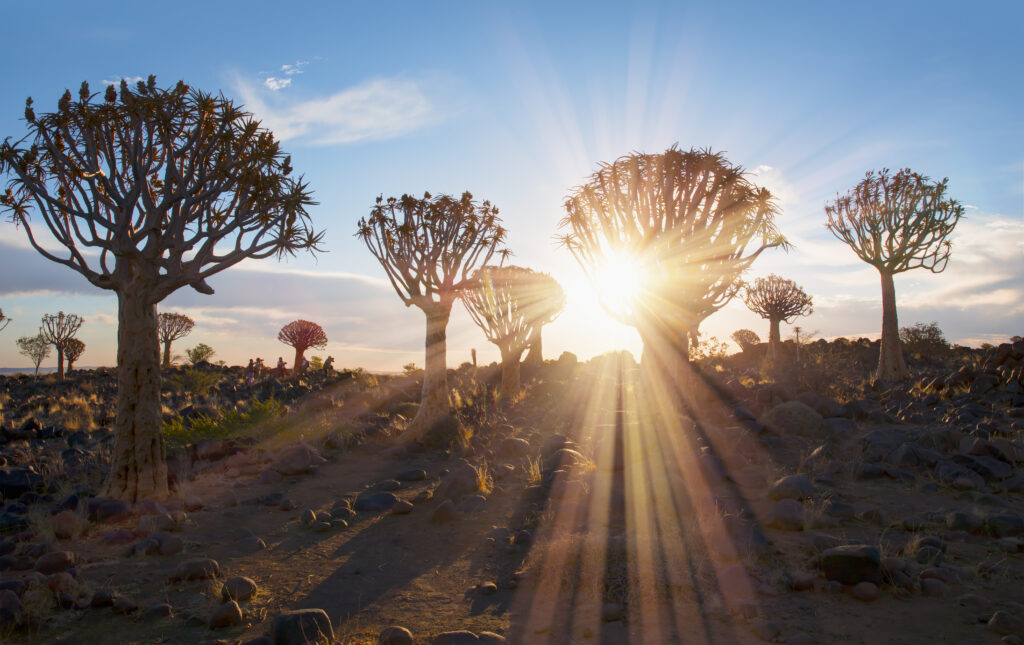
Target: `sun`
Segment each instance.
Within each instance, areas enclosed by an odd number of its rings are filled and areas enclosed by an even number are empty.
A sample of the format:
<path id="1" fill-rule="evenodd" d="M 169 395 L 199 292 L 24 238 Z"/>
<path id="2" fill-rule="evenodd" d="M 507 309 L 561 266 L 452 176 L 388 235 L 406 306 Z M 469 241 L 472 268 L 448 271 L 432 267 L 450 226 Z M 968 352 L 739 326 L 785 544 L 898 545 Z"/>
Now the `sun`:
<path id="1" fill-rule="evenodd" d="M 622 254 L 607 254 L 594 270 L 593 280 L 602 304 L 616 314 L 629 317 L 635 312 L 645 279 L 644 271 L 640 262 L 634 257 Z"/>

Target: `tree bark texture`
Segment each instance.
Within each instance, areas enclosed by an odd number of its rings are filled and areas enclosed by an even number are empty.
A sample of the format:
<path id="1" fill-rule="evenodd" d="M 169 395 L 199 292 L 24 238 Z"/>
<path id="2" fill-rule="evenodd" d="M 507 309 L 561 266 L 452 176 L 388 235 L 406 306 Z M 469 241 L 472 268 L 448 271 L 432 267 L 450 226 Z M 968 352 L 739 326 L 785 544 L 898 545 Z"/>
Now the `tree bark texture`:
<path id="1" fill-rule="evenodd" d="M 295 356 L 293 366 L 293 374 L 297 376 L 301 373 L 302 369 L 302 363 L 304 356 L 304 350 L 302 349 L 296 348 Z"/>
<path id="2" fill-rule="evenodd" d="M 420 406 L 406 433 L 409 440 L 420 441 L 438 421 L 450 413 L 448 394 L 446 355 L 446 330 L 451 310 L 451 306 L 438 305 L 425 310 L 426 318 L 425 360 L 424 378 Z"/>
<path id="3" fill-rule="evenodd" d="M 781 345 L 780 320 L 776 318 L 770 318 L 769 351 L 768 355 L 771 362 L 777 362 L 781 355 Z"/>
<path id="4" fill-rule="evenodd" d="M 146 499 L 167 497 L 168 492 L 167 472 L 163 437 L 160 393 L 161 381 L 157 315 L 156 305 L 126 293 L 119 293 L 118 350 L 118 394 L 114 446 L 110 472 L 104 488 L 104 495 L 133 502 Z"/>
<path id="5" fill-rule="evenodd" d="M 518 400 L 520 388 L 520 362 L 522 351 L 506 350 L 501 350 L 502 364 L 502 379 L 501 398 L 504 403 L 512 403 Z"/>
<path id="6" fill-rule="evenodd" d="M 525 358 L 524 362 L 528 367 L 537 367 L 543 364 L 543 350 L 542 331 L 539 325 L 532 333 L 528 352 Z"/>
<path id="7" fill-rule="evenodd" d="M 899 331 L 893 275 L 880 270 L 881 279 L 883 316 L 879 360 L 876 375 L 876 380 L 885 383 L 895 382 L 905 380 L 908 375 L 899 338 Z"/>
<path id="8" fill-rule="evenodd" d="M 64 361 L 64 352 L 63 347 L 60 342 L 55 344 L 57 352 L 58 368 L 57 377 L 58 381 L 63 381 L 65 376 Z"/>
<path id="9" fill-rule="evenodd" d="M 689 359 L 689 334 L 686 330 L 664 333 L 641 333 L 643 347 L 641 361 L 643 369 L 667 387 L 673 396 L 677 395 L 683 399 L 692 396 L 693 374 Z"/>
<path id="10" fill-rule="evenodd" d="M 164 340 L 163 349 L 162 368 L 169 368 L 171 363 L 170 362 L 171 354 L 170 356 L 171 340 Z"/>

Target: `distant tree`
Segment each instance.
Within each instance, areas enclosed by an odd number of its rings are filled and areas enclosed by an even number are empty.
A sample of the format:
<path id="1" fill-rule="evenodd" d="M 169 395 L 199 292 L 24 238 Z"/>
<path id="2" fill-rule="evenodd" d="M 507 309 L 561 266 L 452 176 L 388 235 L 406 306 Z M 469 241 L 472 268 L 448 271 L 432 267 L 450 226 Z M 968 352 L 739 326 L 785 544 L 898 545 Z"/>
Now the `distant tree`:
<path id="1" fill-rule="evenodd" d="M 476 268 L 487 264 L 494 254 L 508 255 L 506 250 L 498 251 L 506 235 L 498 217 L 498 209 L 488 201 L 476 203 L 468 191 L 458 198 L 446 195 L 433 197 L 427 192 L 421 200 L 405 194 L 400 199 L 379 197 L 368 218 L 360 220 L 357 234 L 366 244 L 371 253 L 382 265 L 392 285 L 406 306 L 418 306 L 426 315 L 425 367 L 421 404 L 406 432 L 410 440 L 419 440 L 449 413 L 446 358 L 446 329 L 454 302 Z"/>
<path id="2" fill-rule="evenodd" d="M 84 342 L 76 338 L 71 338 L 64 343 L 64 353 L 67 364 L 67 373 L 70 373 L 73 369 L 74 364 L 81 356 L 84 353 L 86 346 Z"/>
<path id="3" fill-rule="evenodd" d="M 743 352 L 747 352 L 756 345 L 760 343 L 760 338 L 754 331 L 747 329 L 741 329 L 736 331 L 731 335 L 731 339 L 737 344 Z"/>
<path id="4" fill-rule="evenodd" d="M 881 342 L 876 379 L 883 382 L 902 381 L 908 376 L 900 344 L 894 281 L 895 274 L 917 268 L 924 268 L 938 274 L 947 266 L 951 245 L 949 238 L 964 211 L 960 203 L 945 196 L 948 179 L 932 184 L 927 177 L 906 169 L 890 175 L 888 168 L 878 173 L 872 171 L 849 193 L 826 205 L 827 228 L 854 251 L 860 259 L 876 268 L 881 278 L 883 314 Z"/>
<path id="5" fill-rule="evenodd" d="M 2 309 L 0 309 L 0 331 L 6 328 L 11 321 L 10 317 L 6 317 L 3 313 Z"/>
<path id="6" fill-rule="evenodd" d="M 901 344 L 906 351 L 912 354 L 918 354 L 938 358 L 945 356 L 951 348 L 937 322 L 926 323 L 917 323 L 911 326 L 900 327 L 899 334 Z"/>
<path id="7" fill-rule="evenodd" d="M 743 299 L 748 309 L 770 322 L 769 349 L 770 360 L 777 360 L 781 349 L 780 323 L 784 321 L 790 325 L 796 317 L 810 315 L 813 311 L 813 300 L 794 281 L 772 274 L 765 278 L 759 278 L 745 285 Z"/>
<path id="8" fill-rule="evenodd" d="M 263 258 L 316 248 L 323 235 L 312 231 L 305 208 L 312 203 L 306 182 L 292 176 L 291 162 L 267 129 L 228 99 L 191 89 L 183 81 L 169 89 L 158 88 L 154 76 L 132 88 L 125 82 L 94 95 L 83 82 L 76 102 L 66 90 L 54 112 L 36 116 L 29 98 L 24 112 L 30 133 L 20 141 L 0 144 L 0 172 L 11 176 L 6 193 L 0 196 L 0 206 L 25 230 L 30 244 L 44 257 L 78 271 L 95 286 L 115 291 L 118 298 L 118 401 L 111 469 L 102 494 L 128 500 L 165 496 L 168 492 L 164 444 L 161 430 L 160 361 L 156 304 L 185 285 L 210 295 L 208 278 L 250 257 Z M 35 236 L 44 230 L 64 251 Z M 33 210 L 41 216 L 46 226 L 30 226 Z"/>
<path id="9" fill-rule="evenodd" d="M 410 362 L 403 366 L 403 374 L 406 376 L 415 376 L 420 370 L 414 362 Z"/>
<path id="10" fill-rule="evenodd" d="M 35 376 L 38 377 L 38 370 L 41 364 L 50 354 L 51 344 L 40 331 L 36 336 L 30 337 L 21 337 L 16 341 L 19 348 L 19 352 L 32 360 L 35 368 Z"/>
<path id="11" fill-rule="evenodd" d="M 58 380 L 64 380 L 64 355 L 66 342 L 74 337 L 84 321 L 81 317 L 75 314 L 66 314 L 62 311 L 55 315 L 49 314 L 43 315 L 41 333 L 57 350 L 58 368 Z"/>
<path id="12" fill-rule="evenodd" d="M 502 381 L 501 398 L 506 401 L 514 401 L 519 397 L 521 357 L 532 339 L 539 339 L 539 328 L 559 314 L 565 301 L 561 288 L 550 276 L 517 266 L 489 266 L 478 270 L 469 286 L 461 291 L 461 298 L 470 316 L 484 332 L 486 338 L 498 347 L 502 361 Z"/>
<path id="13" fill-rule="evenodd" d="M 796 348 L 796 361 L 799 363 L 801 359 L 801 349 L 802 345 L 809 342 L 811 338 L 818 334 L 818 330 L 808 331 L 800 326 L 794 326 L 792 339 L 794 340 Z"/>
<path id="14" fill-rule="evenodd" d="M 537 294 L 533 297 L 538 303 L 533 307 L 536 315 L 527 345 L 528 351 L 523 362 L 527 365 L 538 366 L 543 363 L 543 340 L 542 335 L 543 327 L 552 322 L 560 316 L 566 305 L 566 298 L 564 290 L 558 282 L 548 274 L 535 272 L 532 290 Z"/>
<path id="15" fill-rule="evenodd" d="M 1017 335 L 1015 335 L 1010 337 L 1010 341 L 1011 343 L 1015 343 L 1019 342 L 1024 339 L 1024 337 Z"/>
<path id="16" fill-rule="evenodd" d="M 712 336 L 707 338 L 699 339 L 688 346 L 690 361 L 695 362 L 705 360 L 715 361 L 723 358 L 727 355 L 728 345 L 720 340 L 716 337 Z"/>
<path id="17" fill-rule="evenodd" d="M 186 350 L 186 354 L 190 363 L 194 366 L 204 362 L 209 362 L 215 353 L 215 349 L 204 343 L 199 343 L 194 347 Z"/>
<path id="18" fill-rule="evenodd" d="M 163 353 L 162 368 L 168 368 L 171 364 L 171 355 L 170 350 L 172 342 L 188 335 L 194 327 L 194 321 L 186 315 L 175 313 L 159 313 L 157 318 L 158 328 L 158 337 L 163 346 Z"/>
<path id="19" fill-rule="evenodd" d="M 303 356 L 306 349 L 312 348 L 321 349 L 326 347 L 328 339 L 323 329 L 319 324 L 304 320 L 296 320 L 286 325 L 279 331 L 278 340 L 295 349 L 295 357 L 293 365 L 293 373 L 297 375 L 302 371 Z"/>
<path id="20" fill-rule="evenodd" d="M 678 383 L 687 374 L 690 337 L 696 337 L 700 323 L 731 300 L 738 292 L 741 275 L 765 249 L 787 244 L 775 227 L 776 203 L 769 190 L 752 185 L 740 167 L 732 165 L 719 153 L 694 149 L 683 151 L 674 146 L 661 154 L 631 154 L 599 167 L 587 183 L 575 189 L 565 203 L 567 214 L 560 225 L 568 231 L 561 240 L 591 279 L 606 310 L 619 321 L 638 328 L 644 346 L 643 363 L 654 361 Z M 638 294 L 628 304 L 616 306 L 615 294 L 608 294 L 600 280 L 604 266 L 622 257 L 636 265 L 642 277 Z"/>

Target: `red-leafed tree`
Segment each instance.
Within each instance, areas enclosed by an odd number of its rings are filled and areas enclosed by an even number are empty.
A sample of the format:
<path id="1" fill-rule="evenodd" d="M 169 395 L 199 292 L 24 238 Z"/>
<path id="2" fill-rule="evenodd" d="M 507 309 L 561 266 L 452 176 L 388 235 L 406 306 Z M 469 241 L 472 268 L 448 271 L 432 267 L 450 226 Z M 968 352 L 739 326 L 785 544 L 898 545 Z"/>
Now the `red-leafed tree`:
<path id="1" fill-rule="evenodd" d="M 328 340 L 327 335 L 319 324 L 304 320 L 296 320 L 286 325 L 279 331 L 278 340 L 295 349 L 295 360 L 293 366 L 293 373 L 297 375 L 302 371 L 303 356 L 305 351 L 310 348 L 322 349 L 327 346 Z"/>
<path id="2" fill-rule="evenodd" d="M 171 360 L 171 346 L 172 342 L 188 335 L 192 330 L 195 323 L 190 317 L 182 314 L 168 312 L 158 314 L 158 337 L 163 346 L 162 368 L 170 368 Z"/>
<path id="3" fill-rule="evenodd" d="M 467 285 L 474 270 L 486 264 L 495 253 L 508 254 L 498 249 L 505 239 L 505 229 L 501 226 L 497 208 L 487 201 L 475 203 L 470 193 L 464 192 L 460 198 L 444 195 L 433 197 L 427 192 L 421 200 L 406 194 L 399 198 L 378 199 L 368 218 L 360 220 L 357 233 L 384 269 L 391 283 L 406 306 L 418 306 L 426 315 L 425 369 L 420 408 L 405 433 L 412 440 L 420 440 L 450 412 L 446 369 L 446 330 L 453 304 L 461 289 Z"/>
<path id="4" fill-rule="evenodd" d="M 518 398 L 520 383 L 520 361 L 532 338 L 539 337 L 541 327 L 557 317 L 565 305 L 564 293 L 556 281 L 548 275 L 517 266 L 485 267 L 477 271 L 470 286 L 461 292 L 461 298 L 473 320 L 480 326 L 488 340 L 498 346 L 502 360 L 502 400 L 514 401 Z"/>
<path id="5" fill-rule="evenodd" d="M 58 380 L 63 380 L 65 372 L 64 367 L 64 360 L 66 343 L 73 338 L 83 323 L 83 319 L 75 314 L 66 314 L 62 311 L 55 315 L 49 314 L 43 315 L 40 331 L 44 338 L 56 348 L 58 363 Z"/>
<path id="6" fill-rule="evenodd" d="M 781 348 L 780 322 L 791 324 L 796 317 L 810 315 L 813 311 L 813 299 L 794 281 L 772 274 L 765 278 L 759 278 L 745 285 L 743 299 L 748 309 L 770 322 L 769 347 L 769 357 L 773 361 L 778 358 Z"/>
<path id="7" fill-rule="evenodd" d="M 118 300 L 118 396 L 111 469 L 101 494 L 131 501 L 167 496 L 168 485 L 162 429 L 160 356 L 157 304 L 182 287 L 189 286 L 204 294 L 212 294 L 208 278 L 249 258 L 264 258 L 316 249 L 323 235 L 313 230 L 305 207 L 313 203 L 306 182 L 292 175 L 291 161 L 268 130 L 225 96 L 200 92 L 181 82 L 169 89 L 157 88 L 155 76 L 132 87 L 125 82 L 94 95 L 83 82 L 76 101 L 69 90 L 58 100 L 56 112 L 36 115 L 30 98 L 25 107 L 28 135 L 19 141 L 0 142 L 0 172 L 9 177 L 6 193 L 0 194 L 0 206 L 26 234 L 29 242 L 43 257 L 79 272 L 94 286 L 116 292 Z"/>

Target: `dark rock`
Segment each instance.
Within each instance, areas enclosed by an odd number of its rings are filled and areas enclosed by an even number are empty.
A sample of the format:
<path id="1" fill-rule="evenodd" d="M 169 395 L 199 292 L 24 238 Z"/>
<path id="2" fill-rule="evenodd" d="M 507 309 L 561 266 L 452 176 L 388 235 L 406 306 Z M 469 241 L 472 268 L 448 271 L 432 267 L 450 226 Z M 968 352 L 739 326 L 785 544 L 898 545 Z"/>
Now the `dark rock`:
<path id="1" fill-rule="evenodd" d="M 481 486 L 480 476 L 476 469 L 462 458 L 442 479 L 434 493 L 435 497 L 442 500 L 449 499 L 456 502 L 461 500 L 465 496 L 477 492 Z"/>
<path id="2" fill-rule="evenodd" d="M 125 519 L 130 515 L 131 510 L 129 505 L 125 502 L 121 500 L 104 498 L 93 498 L 87 501 L 87 515 L 90 521 L 98 522 L 117 521 Z"/>
<path id="3" fill-rule="evenodd" d="M 782 499 L 775 503 L 772 509 L 771 516 L 771 525 L 782 530 L 793 531 L 798 531 L 803 529 L 804 525 L 804 510 L 803 506 L 799 501 L 792 499 Z"/>
<path id="4" fill-rule="evenodd" d="M 75 557 L 73 553 L 66 551 L 54 551 L 41 556 L 35 563 L 34 570 L 46 575 L 66 571 L 75 566 Z"/>
<path id="5" fill-rule="evenodd" d="M 450 499 L 446 499 L 436 508 L 431 516 L 431 522 L 439 523 L 454 520 L 457 516 L 457 512 L 455 506 Z"/>
<path id="6" fill-rule="evenodd" d="M 238 576 L 226 580 L 222 588 L 221 594 L 223 600 L 247 601 L 257 593 L 258 589 L 258 585 L 251 578 Z"/>
<path id="7" fill-rule="evenodd" d="M 392 491 L 400 489 L 402 485 L 400 481 L 394 479 L 390 480 L 385 480 L 378 483 L 375 487 L 376 490 L 385 491 Z"/>
<path id="8" fill-rule="evenodd" d="M 774 483 L 769 491 L 769 496 L 776 500 L 787 499 L 804 499 L 812 497 L 816 492 L 813 483 L 808 479 L 801 475 L 792 475 L 779 479 Z"/>
<path id="9" fill-rule="evenodd" d="M 234 545 L 241 555 L 249 555 L 257 552 L 266 549 L 266 544 L 263 539 L 256 536 L 250 536 L 239 539 Z"/>
<path id="10" fill-rule="evenodd" d="M 129 596 L 118 596 L 113 602 L 112 606 L 114 613 L 121 614 L 127 614 L 135 612 L 138 608 L 137 602 Z"/>
<path id="11" fill-rule="evenodd" d="M 329 645 L 333 643 L 334 635 L 331 623 L 326 613 L 321 609 L 302 609 L 283 613 L 273 618 L 271 625 L 272 639 L 273 645 Z"/>
<path id="12" fill-rule="evenodd" d="M 998 538 L 1012 537 L 1024 535 L 1024 517 L 1018 515 L 1008 514 L 990 515 L 985 521 L 985 527 L 990 534 Z"/>
<path id="13" fill-rule="evenodd" d="M 414 642 L 412 633 L 406 628 L 398 626 L 392 626 L 384 629 L 380 634 L 378 640 L 378 645 L 413 645 Z"/>
<path id="14" fill-rule="evenodd" d="M 240 607 L 236 601 L 232 600 L 218 607 L 213 613 L 210 619 L 209 624 L 210 629 L 219 629 L 235 625 L 241 623 L 243 619 L 243 615 Z"/>
<path id="15" fill-rule="evenodd" d="M 281 450 L 271 464 L 271 468 L 284 476 L 293 476 L 306 473 L 314 467 L 327 462 L 313 447 L 306 444 L 300 443 Z"/>
<path id="16" fill-rule="evenodd" d="M 179 565 L 172 576 L 172 580 L 177 581 L 188 581 L 205 580 L 219 577 L 220 573 L 219 565 L 215 560 L 208 558 L 194 558 L 183 562 Z"/>
<path id="17" fill-rule="evenodd" d="M 457 510 L 464 513 L 473 513 L 483 511 L 486 506 L 486 498 L 480 495 L 471 495 L 465 498 L 457 505 Z"/>
<path id="18" fill-rule="evenodd" d="M 90 602 L 90 605 L 95 608 L 106 607 L 112 606 L 115 601 L 116 595 L 112 590 L 106 589 L 99 589 L 94 592 Z"/>
<path id="19" fill-rule="evenodd" d="M 427 475 L 425 471 L 421 469 L 412 469 L 397 474 L 394 478 L 400 481 L 409 482 L 422 481 L 426 479 Z"/>
<path id="20" fill-rule="evenodd" d="M 0 590 L 0 627 L 19 624 L 22 621 L 23 607 L 22 603 L 17 594 L 8 589 Z"/>
<path id="21" fill-rule="evenodd" d="M 824 427 L 823 418 L 818 412 L 798 401 L 789 401 L 773 407 L 761 420 L 772 432 L 782 435 L 791 434 L 802 436 L 820 436 Z"/>
<path id="22" fill-rule="evenodd" d="M 173 615 L 173 610 L 171 604 L 163 604 L 151 605 L 143 610 L 140 616 L 141 619 L 147 621 L 152 621 L 172 617 Z"/>
<path id="23" fill-rule="evenodd" d="M 460 630 L 441 633 L 434 637 L 431 641 L 431 645 L 479 645 L 480 639 L 476 634 L 468 631 Z"/>
<path id="24" fill-rule="evenodd" d="M 390 510 L 399 500 L 393 493 L 387 492 L 381 492 L 379 493 L 370 493 L 362 494 L 357 497 L 353 506 L 356 511 L 368 511 L 375 512 Z"/>
<path id="25" fill-rule="evenodd" d="M 31 468 L 25 467 L 0 467 L 0 496 L 9 499 L 16 498 L 24 493 L 32 490 L 42 484 L 43 480 L 42 476 L 34 472 Z"/>
<path id="26" fill-rule="evenodd" d="M 997 634 L 1006 635 L 1024 636 L 1024 619 L 1018 617 L 1006 611 L 997 611 L 992 616 L 988 622 L 989 629 Z"/>
<path id="27" fill-rule="evenodd" d="M 846 545 L 827 549 L 821 555 L 821 567 L 827 580 L 839 582 L 846 585 L 855 585 L 860 582 L 879 582 L 881 554 L 877 548 L 869 545 Z"/>
<path id="28" fill-rule="evenodd" d="M 498 447 L 498 454 L 503 457 L 509 459 L 514 459 L 523 457 L 529 454 L 530 450 L 529 442 L 524 439 L 516 437 L 509 437 L 502 440 Z"/>

